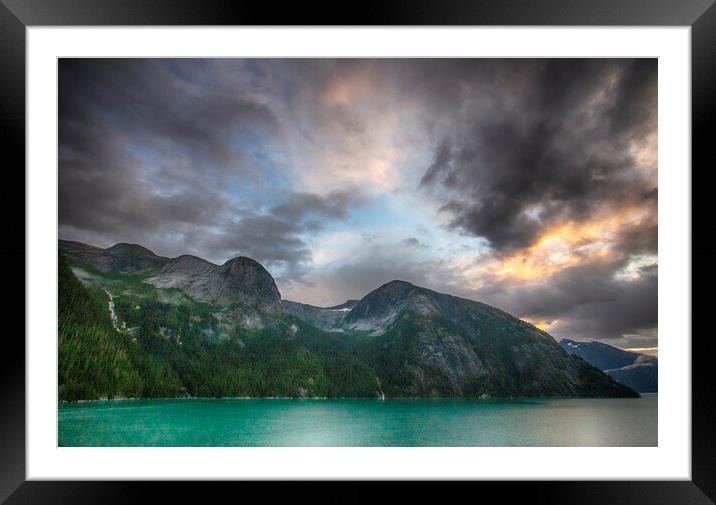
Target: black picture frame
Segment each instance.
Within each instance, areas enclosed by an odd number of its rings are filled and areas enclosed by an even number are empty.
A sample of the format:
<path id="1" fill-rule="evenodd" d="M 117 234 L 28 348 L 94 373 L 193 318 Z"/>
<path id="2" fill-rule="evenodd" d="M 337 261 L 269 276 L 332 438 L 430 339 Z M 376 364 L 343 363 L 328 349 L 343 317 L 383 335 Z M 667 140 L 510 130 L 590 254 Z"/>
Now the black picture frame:
<path id="1" fill-rule="evenodd" d="M 5 218 L 18 217 L 25 208 L 25 29 L 32 26 L 73 25 L 461 25 L 691 26 L 692 115 L 692 229 L 708 230 L 710 214 L 705 198 L 695 198 L 710 189 L 707 179 L 715 157 L 709 132 L 715 129 L 716 115 L 716 0 L 471 0 L 440 2 L 433 0 L 382 0 L 330 6 L 297 2 L 277 6 L 268 2 L 193 0 L 0 0 L 0 123 L 5 187 L 0 202 Z M 428 492 L 424 483 L 412 483 L 407 487 L 413 495 L 445 499 L 454 493 L 497 492 L 503 501 L 517 495 L 538 503 L 581 503 L 706 504 L 716 502 L 716 403 L 711 388 L 716 381 L 713 364 L 716 347 L 709 331 L 698 332 L 696 322 L 703 322 L 707 299 L 693 297 L 693 288 L 714 286 L 714 269 L 708 266 L 716 257 L 716 248 L 709 245 L 708 232 L 696 236 L 692 231 L 692 262 L 702 266 L 692 285 L 692 481 L 480 482 L 433 486 Z M 263 494 L 282 490 L 301 495 L 307 487 L 302 483 L 285 484 L 265 483 L 89 482 L 25 481 L 25 345 L 18 333 L 25 328 L 19 313 L 24 312 L 25 299 L 16 288 L 3 306 L 6 317 L 21 321 L 16 332 L 3 332 L 0 373 L 0 503 L 113 503 L 140 502 L 151 493 L 160 493 L 166 502 L 176 496 L 204 501 L 219 488 L 227 489 L 240 485 Z M 26 264 L 24 226 L 7 224 L 1 253 L 7 281 L 11 286 L 23 286 Z M 311 490 L 312 500 L 333 502 L 338 493 L 345 498 L 339 501 L 366 501 L 383 492 L 380 483 L 351 483 L 352 490 L 328 491 L 318 496 Z M 693 318 L 697 308 L 701 308 L 702 317 Z M 688 170 L 688 167 L 665 167 L 674 170 Z"/>

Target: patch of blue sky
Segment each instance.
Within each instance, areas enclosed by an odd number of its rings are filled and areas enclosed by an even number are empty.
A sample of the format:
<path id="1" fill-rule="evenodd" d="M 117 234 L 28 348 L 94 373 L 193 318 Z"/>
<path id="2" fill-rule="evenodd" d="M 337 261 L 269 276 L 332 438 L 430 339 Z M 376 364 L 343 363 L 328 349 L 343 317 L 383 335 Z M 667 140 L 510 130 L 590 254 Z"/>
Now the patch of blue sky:
<path id="1" fill-rule="evenodd" d="M 418 224 L 412 221 L 415 219 L 404 209 L 397 207 L 389 195 L 383 194 L 374 198 L 364 205 L 355 207 L 349 212 L 348 221 L 351 227 L 376 231 L 384 231 L 400 229 L 404 228 L 408 229 Z"/>
<path id="2" fill-rule="evenodd" d="M 157 150 L 152 148 L 149 148 L 145 146 L 134 143 L 126 143 L 125 146 L 126 150 L 130 153 L 143 161 L 150 162 L 154 162 L 159 161 L 159 154 Z"/>
<path id="3" fill-rule="evenodd" d="M 224 181 L 224 189 L 241 207 L 250 209 L 258 213 L 262 212 L 285 201 L 287 195 L 293 192 L 295 185 L 294 177 L 285 168 L 281 163 L 276 163 L 272 156 L 259 151 L 250 153 L 250 160 L 251 166 L 248 176 L 229 178 Z"/>
<path id="4" fill-rule="evenodd" d="M 483 238 L 461 234 L 448 227 L 437 218 L 433 209 L 417 209 L 412 205 L 413 201 L 399 198 L 385 194 L 374 199 L 368 205 L 354 209 L 350 214 L 348 224 L 353 230 L 370 233 L 383 241 L 398 241 L 416 237 L 426 248 L 425 253 L 460 254 L 482 255 L 489 252 L 489 242 Z"/>
<path id="5" fill-rule="evenodd" d="M 142 164 L 143 171 L 146 171 L 147 175 L 154 171 L 161 169 L 161 167 L 167 163 L 166 154 L 156 146 L 149 146 L 133 142 L 128 142 L 122 146 L 122 149 L 135 158 L 135 164 L 138 160 Z"/>

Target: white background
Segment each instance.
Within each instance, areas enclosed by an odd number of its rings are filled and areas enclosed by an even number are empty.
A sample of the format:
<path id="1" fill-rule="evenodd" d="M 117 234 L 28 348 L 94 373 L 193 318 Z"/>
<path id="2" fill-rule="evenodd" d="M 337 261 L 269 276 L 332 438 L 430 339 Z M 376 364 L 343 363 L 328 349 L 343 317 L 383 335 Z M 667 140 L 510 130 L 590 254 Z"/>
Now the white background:
<path id="1" fill-rule="evenodd" d="M 28 28 L 27 149 L 27 479 L 188 478 L 401 478 L 640 479 L 690 479 L 690 338 L 690 260 L 690 28 L 684 28 L 261 28 Z M 652 448 L 57 448 L 57 314 L 56 310 L 57 256 L 57 57 L 346 57 L 659 57 L 659 130 L 659 445 Z"/>

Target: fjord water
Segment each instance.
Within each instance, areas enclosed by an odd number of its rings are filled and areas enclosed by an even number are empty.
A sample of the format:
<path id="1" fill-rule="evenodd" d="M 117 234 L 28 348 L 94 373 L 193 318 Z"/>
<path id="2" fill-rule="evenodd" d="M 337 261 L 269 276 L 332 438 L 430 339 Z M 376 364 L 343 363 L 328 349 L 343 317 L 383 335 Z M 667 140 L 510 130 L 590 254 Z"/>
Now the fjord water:
<path id="1" fill-rule="evenodd" d="M 657 394 L 646 394 L 640 399 L 539 399 L 499 401 L 432 399 L 349 400 L 229 399 L 127 400 L 63 404 L 59 406 L 58 446 L 483 446 L 657 446 Z"/>

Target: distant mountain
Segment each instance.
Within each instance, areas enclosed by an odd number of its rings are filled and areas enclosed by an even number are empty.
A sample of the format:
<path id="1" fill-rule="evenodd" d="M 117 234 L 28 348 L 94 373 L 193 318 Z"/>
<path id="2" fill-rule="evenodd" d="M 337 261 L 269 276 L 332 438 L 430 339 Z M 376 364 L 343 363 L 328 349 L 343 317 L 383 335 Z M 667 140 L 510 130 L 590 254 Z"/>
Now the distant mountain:
<path id="1" fill-rule="evenodd" d="M 350 299 L 345 302 L 341 304 L 338 305 L 325 308 L 324 310 L 339 310 L 346 311 L 350 310 L 356 306 L 359 302 L 361 300 L 352 299 Z"/>
<path id="2" fill-rule="evenodd" d="M 581 342 L 568 339 L 562 339 L 559 344 L 569 353 L 579 356 L 606 373 L 621 383 L 640 392 L 658 392 L 658 358 L 634 352 L 626 351 L 604 343 L 595 341 L 587 342 Z"/>
<path id="3" fill-rule="evenodd" d="M 342 304 L 335 306 L 323 308 L 307 304 L 283 300 L 282 303 L 286 311 L 290 314 L 316 327 L 325 331 L 342 332 L 344 331 L 342 327 L 344 318 L 359 301 L 357 300 L 349 300 Z"/>
<path id="4" fill-rule="evenodd" d="M 99 270 L 105 272 L 115 271 L 125 273 L 130 273 L 160 267 L 170 259 L 158 256 L 151 251 L 139 245 L 133 244 L 119 243 L 106 249 L 84 244 L 79 242 L 59 240 L 59 251 L 71 261 L 90 265 Z"/>
<path id="5" fill-rule="evenodd" d="M 569 355 L 549 334 L 500 310 L 481 303 L 444 294 L 401 281 L 387 282 L 361 299 L 326 308 L 282 300 L 273 278 L 257 261 L 239 256 L 219 266 L 194 256 L 162 257 L 138 245 L 120 244 L 104 249 L 76 242 L 60 241 L 60 362 L 60 398 L 69 399 L 108 396 L 182 396 L 457 397 L 518 397 L 553 396 L 628 397 L 639 395 L 578 357 Z M 113 379 L 98 389 L 84 378 L 104 373 Z M 100 364 L 92 363 L 96 341 L 103 342 L 106 358 Z M 83 306 L 91 306 L 91 317 L 79 318 L 74 312 Z M 132 376 L 131 388 L 122 386 L 122 376 Z"/>

